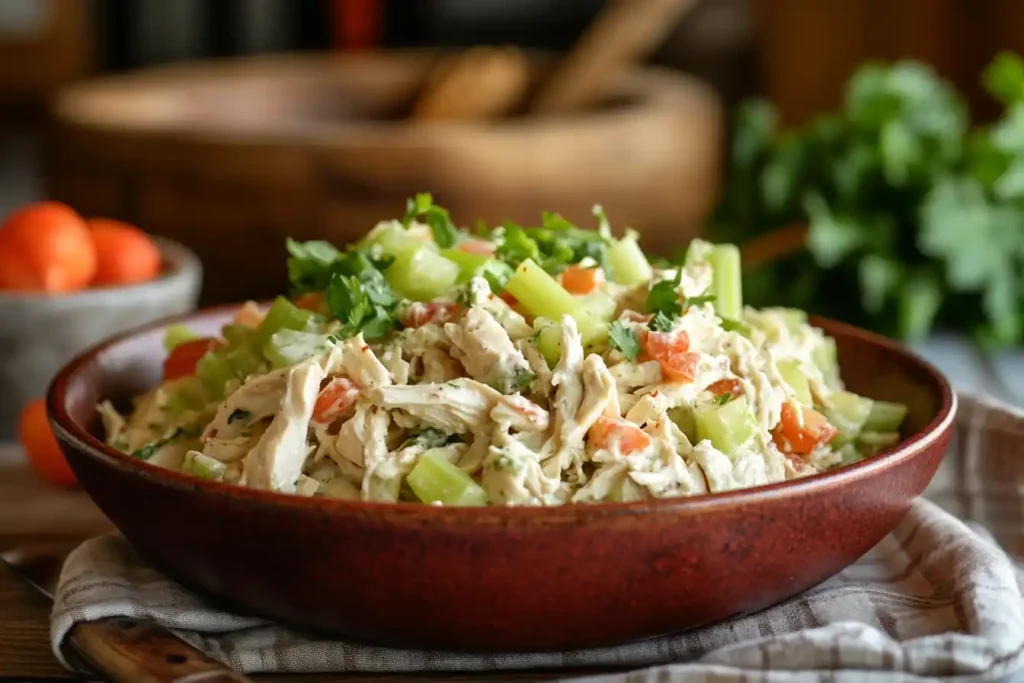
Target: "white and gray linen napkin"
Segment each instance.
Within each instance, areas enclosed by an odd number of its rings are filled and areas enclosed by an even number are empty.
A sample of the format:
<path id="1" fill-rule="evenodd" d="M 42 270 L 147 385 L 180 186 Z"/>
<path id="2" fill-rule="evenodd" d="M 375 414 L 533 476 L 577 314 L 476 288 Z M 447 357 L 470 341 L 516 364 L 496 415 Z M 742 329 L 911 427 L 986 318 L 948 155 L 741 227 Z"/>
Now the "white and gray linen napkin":
<path id="1" fill-rule="evenodd" d="M 54 652 L 66 665 L 61 645 L 75 622 L 119 615 L 154 619 L 233 668 L 247 672 L 477 672 L 564 668 L 568 679 L 574 669 L 615 668 L 615 672 L 585 679 L 605 683 L 643 683 L 669 680 L 726 683 L 734 681 L 996 681 L 1024 675 L 1024 572 L 1004 550 L 1024 559 L 1024 413 L 983 400 L 962 396 L 956 435 L 939 474 L 923 499 L 916 501 L 898 527 L 865 556 L 832 579 L 791 600 L 758 613 L 676 635 L 616 647 L 555 653 L 484 655 L 395 649 L 322 639 L 261 620 L 218 611 L 141 561 L 122 538 L 110 535 L 85 542 L 67 560 L 57 593 L 50 629 Z"/>

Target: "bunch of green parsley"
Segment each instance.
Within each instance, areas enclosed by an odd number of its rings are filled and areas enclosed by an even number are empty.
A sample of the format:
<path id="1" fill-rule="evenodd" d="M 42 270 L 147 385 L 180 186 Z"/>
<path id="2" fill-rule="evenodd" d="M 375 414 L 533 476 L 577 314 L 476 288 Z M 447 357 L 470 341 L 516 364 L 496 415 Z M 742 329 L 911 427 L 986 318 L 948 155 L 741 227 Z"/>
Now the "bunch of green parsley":
<path id="1" fill-rule="evenodd" d="M 981 78 L 986 89 L 1006 110 L 992 125 L 972 127 L 963 97 L 927 67 L 914 62 L 864 65 L 849 81 L 842 109 L 794 130 L 779 130 L 773 109 L 763 101 L 746 104 L 737 111 L 728 182 L 713 221 L 714 240 L 741 242 L 776 228 L 805 222 L 809 228 L 807 250 L 746 273 L 744 291 L 749 304 L 795 306 L 909 340 L 921 339 L 937 327 L 968 333 L 988 349 L 1018 344 L 1024 339 L 1024 63 L 1018 55 L 1001 54 L 987 68 Z"/>

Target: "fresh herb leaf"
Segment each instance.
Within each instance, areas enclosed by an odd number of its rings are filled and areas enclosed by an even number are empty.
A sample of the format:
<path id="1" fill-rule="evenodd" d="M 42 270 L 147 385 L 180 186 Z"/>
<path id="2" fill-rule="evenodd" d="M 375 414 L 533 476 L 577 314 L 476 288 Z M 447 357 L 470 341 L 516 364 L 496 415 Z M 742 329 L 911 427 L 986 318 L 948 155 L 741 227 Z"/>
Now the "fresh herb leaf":
<path id="1" fill-rule="evenodd" d="M 635 334 L 632 329 L 626 326 L 620 321 L 614 321 L 609 328 L 609 342 L 612 347 L 619 350 L 626 358 L 630 362 L 634 361 L 640 354 L 641 348 Z"/>
<path id="2" fill-rule="evenodd" d="M 731 392 L 725 392 L 717 398 L 717 402 L 720 406 L 724 405 L 730 401 L 731 397 Z"/>
<path id="3" fill-rule="evenodd" d="M 532 239 L 521 226 L 510 221 L 504 221 L 503 226 L 501 243 L 496 247 L 496 257 L 509 264 L 514 268 L 527 259 L 537 262 L 541 261 L 539 248 L 537 242 Z"/>
<path id="4" fill-rule="evenodd" d="M 395 327 L 395 318 L 394 311 L 398 300 L 382 278 L 364 275 L 365 280 L 358 277 L 335 274 L 327 287 L 325 294 L 325 301 L 333 316 L 342 323 L 341 337 L 346 338 L 361 332 L 366 340 L 378 339 L 386 336 Z"/>
<path id="5" fill-rule="evenodd" d="M 512 393 L 521 391 L 530 385 L 536 378 L 536 374 L 528 368 L 516 367 L 511 385 Z"/>
<path id="6" fill-rule="evenodd" d="M 684 311 L 693 306 L 702 306 L 708 303 L 712 303 L 716 300 L 716 296 L 712 295 L 699 295 L 701 296 L 689 297 L 684 298 L 682 306 Z"/>
<path id="7" fill-rule="evenodd" d="M 738 333 L 749 338 L 752 334 L 752 329 L 750 326 L 743 322 L 728 318 L 722 318 L 721 326 L 724 330 Z"/>
<path id="8" fill-rule="evenodd" d="M 249 411 L 240 408 L 235 410 L 228 416 L 227 423 L 231 424 L 238 421 L 243 421 L 248 422 L 252 416 Z"/>
<path id="9" fill-rule="evenodd" d="M 601 205 L 593 205 L 592 212 L 594 216 L 598 221 L 598 234 L 603 240 L 610 241 L 612 240 L 612 233 L 610 223 L 604 210 Z"/>
<path id="10" fill-rule="evenodd" d="M 420 193 L 407 201 L 407 210 L 402 222 L 407 229 L 415 219 L 423 219 L 430 228 L 435 242 L 440 248 L 448 248 L 454 246 L 458 239 L 458 232 L 447 210 L 434 204 L 432 195 L 428 193 Z"/>
<path id="11" fill-rule="evenodd" d="M 414 445 L 419 445 L 425 448 L 437 448 L 460 441 L 460 437 L 454 434 L 450 435 L 433 428 L 428 427 L 423 429 L 415 435 L 411 437 L 401 444 L 401 448 L 405 448 Z"/>
<path id="12" fill-rule="evenodd" d="M 662 280 L 654 284 L 649 291 L 647 301 L 647 312 L 655 314 L 660 313 L 670 318 L 678 317 L 682 312 L 682 306 L 679 300 L 677 289 L 681 283 L 682 267 L 677 269 L 675 278 Z"/>
<path id="13" fill-rule="evenodd" d="M 327 285 L 334 271 L 334 264 L 341 254 L 333 245 L 325 241 L 316 240 L 304 242 L 299 242 L 288 238 L 285 243 L 289 256 L 287 263 L 289 278 L 293 294 L 298 295 L 309 292 L 316 292 L 323 291 Z"/>
<path id="14" fill-rule="evenodd" d="M 658 311 L 650 321 L 649 324 L 649 328 L 654 331 L 665 332 L 669 331 L 673 328 L 675 319 L 661 311 Z"/>

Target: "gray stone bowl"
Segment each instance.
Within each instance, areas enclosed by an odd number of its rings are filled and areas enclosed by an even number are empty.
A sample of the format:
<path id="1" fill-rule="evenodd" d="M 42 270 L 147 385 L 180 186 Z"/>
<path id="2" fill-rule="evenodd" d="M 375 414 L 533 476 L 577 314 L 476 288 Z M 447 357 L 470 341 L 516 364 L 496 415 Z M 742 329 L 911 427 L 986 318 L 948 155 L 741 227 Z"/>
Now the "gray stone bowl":
<path id="1" fill-rule="evenodd" d="M 157 279 L 136 285 L 95 288 L 64 295 L 0 292 L 0 441 L 14 439 L 18 416 L 23 406 L 30 400 L 43 397 L 52 378 L 63 365 L 80 352 L 117 333 L 167 316 L 188 312 L 196 307 L 202 283 L 202 267 L 196 255 L 178 243 L 160 238 L 153 238 L 163 255 L 163 274 Z"/>

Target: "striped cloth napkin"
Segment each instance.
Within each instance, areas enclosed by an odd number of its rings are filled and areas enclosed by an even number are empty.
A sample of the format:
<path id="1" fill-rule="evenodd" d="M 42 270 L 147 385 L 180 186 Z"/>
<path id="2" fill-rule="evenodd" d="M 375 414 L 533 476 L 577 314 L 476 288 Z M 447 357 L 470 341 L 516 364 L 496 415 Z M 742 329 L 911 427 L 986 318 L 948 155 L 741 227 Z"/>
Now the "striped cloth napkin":
<path id="1" fill-rule="evenodd" d="M 487 655 L 401 650 L 319 639 L 260 620 L 218 611 L 139 560 L 124 540 L 113 535 L 88 541 L 68 557 L 57 592 L 51 626 L 54 653 L 67 665 L 60 646 L 73 623 L 115 615 L 151 618 L 173 629 L 184 639 L 239 670 L 250 672 L 486 672 L 565 667 L 568 680 L 575 670 L 608 668 L 615 671 L 581 680 L 609 683 L 645 683 L 665 680 L 726 683 L 743 681 L 792 682 L 815 681 L 987 681 L 1024 679 L 1024 572 L 1012 557 L 1024 559 L 1024 413 L 986 400 L 962 396 L 957 430 L 948 455 L 924 498 L 915 502 L 899 526 L 866 555 L 838 575 L 802 595 L 762 612 L 681 634 L 610 648 L 554 653 Z"/>

